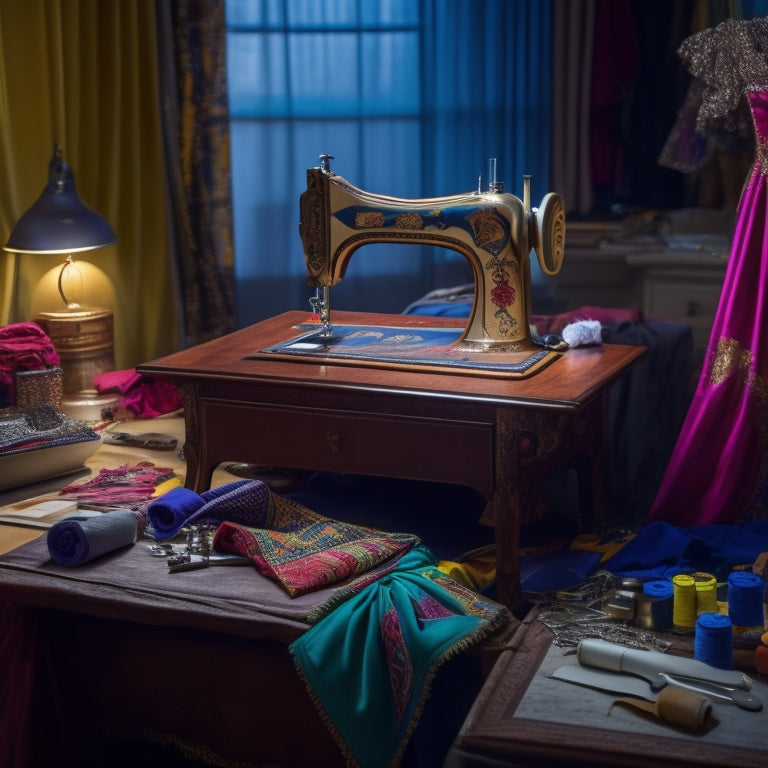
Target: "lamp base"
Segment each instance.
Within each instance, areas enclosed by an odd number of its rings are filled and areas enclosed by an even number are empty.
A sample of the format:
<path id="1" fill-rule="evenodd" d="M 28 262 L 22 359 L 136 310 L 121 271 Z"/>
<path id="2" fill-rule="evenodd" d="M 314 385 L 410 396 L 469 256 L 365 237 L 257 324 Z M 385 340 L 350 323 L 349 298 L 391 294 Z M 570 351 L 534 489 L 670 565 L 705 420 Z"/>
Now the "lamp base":
<path id="1" fill-rule="evenodd" d="M 100 394 L 93 389 L 66 394 L 62 397 L 61 412 L 71 417 L 87 422 L 110 421 L 115 418 L 115 413 L 120 401 L 119 395 L 114 393 Z"/>
<path id="2" fill-rule="evenodd" d="M 62 387 L 64 395 L 93 389 L 93 378 L 98 374 L 115 370 L 115 364 L 113 342 L 113 313 L 106 309 L 80 309 L 55 312 L 42 312 L 34 320 L 50 338 L 60 358 L 63 375 Z"/>

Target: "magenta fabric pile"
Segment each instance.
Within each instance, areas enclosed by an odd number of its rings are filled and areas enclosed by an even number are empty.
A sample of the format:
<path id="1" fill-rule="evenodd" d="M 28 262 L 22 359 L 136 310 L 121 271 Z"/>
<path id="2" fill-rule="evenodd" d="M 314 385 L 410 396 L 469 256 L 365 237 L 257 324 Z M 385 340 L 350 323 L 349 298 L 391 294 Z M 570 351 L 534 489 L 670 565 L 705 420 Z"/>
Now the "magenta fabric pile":
<path id="1" fill-rule="evenodd" d="M 183 403 L 172 381 L 162 379 L 147 379 L 133 369 L 119 371 L 105 372 L 94 377 L 94 386 L 99 393 L 116 392 L 120 394 L 120 406 L 131 412 L 135 419 L 148 419 L 168 414 L 183 408 Z"/>
<path id="2" fill-rule="evenodd" d="M 6 407 L 15 404 L 15 372 L 39 370 L 58 366 L 61 360 L 50 339 L 38 325 L 32 322 L 22 322 L 0 327 L 0 407 Z"/>

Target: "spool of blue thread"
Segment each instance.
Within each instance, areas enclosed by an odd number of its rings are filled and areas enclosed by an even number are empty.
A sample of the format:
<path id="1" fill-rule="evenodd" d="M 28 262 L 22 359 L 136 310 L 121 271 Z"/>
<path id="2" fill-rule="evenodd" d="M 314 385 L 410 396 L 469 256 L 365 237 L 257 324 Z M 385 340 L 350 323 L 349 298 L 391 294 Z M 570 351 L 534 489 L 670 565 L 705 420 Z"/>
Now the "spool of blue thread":
<path id="1" fill-rule="evenodd" d="M 694 658 L 715 667 L 722 669 L 734 669 L 733 638 L 733 625 L 729 617 L 718 613 L 705 613 L 698 616 L 695 629 L 694 648 Z"/>
<path id="2" fill-rule="evenodd" d="M 728 614 L 733 625 L 739 627 L 763 627 L 764 620 L 763 607 L 763 599 L 765 584 L 761 577 L 749 571 L 733 571 L 728 578 Z"/>
<path id="3" fill-rule="evenodd" d="M 656 580 L 643 583 L 642 593 L 651 599 L 652 626 L 654 630 L 662 632 L 668 631 L 672 627 L 673 621 L 674 595 L 674 586 L 670 580 Z"/>

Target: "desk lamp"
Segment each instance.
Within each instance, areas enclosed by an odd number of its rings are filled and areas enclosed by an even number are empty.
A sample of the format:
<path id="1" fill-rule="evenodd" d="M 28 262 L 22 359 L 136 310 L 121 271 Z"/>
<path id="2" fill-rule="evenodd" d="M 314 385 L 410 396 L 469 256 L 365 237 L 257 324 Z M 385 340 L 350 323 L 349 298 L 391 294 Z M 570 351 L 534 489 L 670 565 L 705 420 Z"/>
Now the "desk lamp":
<path id="1" fill-rule="evenodd" d="M 58 275 L 58 291 L 66 307 L 60 311 L 42 312 L 35 319 L 51 339 L 60 357 L 63 376 L 63 410 L 67 413 L 67 401 L 77 407 L 78 401 L 87 402 L 93 398 L 93 376 L 114 369 L 113 332 L 113 314 L 107 309 L 81 306 L 84 279 L 72 254 L 103 248 L 116 243 L 118 239 L 109 224 L 102 216 L 83 203 L 77 193 L 72 171 L 63 159 L 60 145 L 54 144 L 53 156 L 50 160 L 48 182 L 40 197 L 21 217 L 13 228 L 4 250 L 20 254 L 59 254 L 67 256 Z"/>

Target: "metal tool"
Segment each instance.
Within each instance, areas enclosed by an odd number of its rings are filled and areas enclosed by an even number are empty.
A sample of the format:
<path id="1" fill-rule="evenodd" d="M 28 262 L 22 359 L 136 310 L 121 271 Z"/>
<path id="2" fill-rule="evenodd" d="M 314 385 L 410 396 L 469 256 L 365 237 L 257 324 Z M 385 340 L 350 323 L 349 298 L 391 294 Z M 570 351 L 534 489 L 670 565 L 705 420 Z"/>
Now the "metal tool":
<path id="1" fill-rule="evenodd" d="M 176 573 L 208 568 L 216 566 L 237 566 L 252 565 L 252 561 L 249 558 L 236 555 L 222 554 L 201 555 L 184 553 L 168 559 L 169 573 Z"/>
<path id="2" fill-rule="evenodd" d="M 624 696 L 632 696 L 655 703 L 658 693 L 652 689 L 647 682 L 639 678 L 617 672 L 613 672 L 590 667 L 584 667 L 578 664 L 570 664 L 560 667 L 550 674 L 552 678 L 557 679 L 602 691 Z"/>
<path id="3" fill-rule="evenodd" d="M 123 432 L 105 432 L 104 443 L 109 444 L 143 448 L 153 450 L 171 450 L 175 449 L 178 443 L 178 439 L 172 435 L 161 433 L 151 433 L 153 432 L 135 434 Z"/>
<path id="4" fill-rule="evenodd" d="M 685 658 L 657 652 L 637 650 L 593 638 L 588 638 L 580 641 L 577 651 L 579 662 L 583 665 L 636 675 L 654 683 L 659 672 L 663 672 L 678 678 L 708 682 L 727 687 L 748 690 L 752 687 L 752 679 L 744 673 L 737 670 L 722 670 L 695 659 Z"/>
<path id="5" fill-rule="evenodd" d="M 712 700 L 731 703 L 749 711 L 761 711 L 763 706 L 760 700 L 753 694 L 743 690 L 734 689 L 697 679 L 682 678 L 665 673 L 660 672 L 650 684 L 651 691 L 657 692 L 669 685 L 704 696 Z"/>

